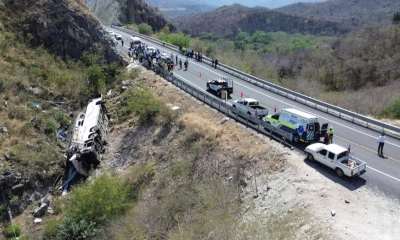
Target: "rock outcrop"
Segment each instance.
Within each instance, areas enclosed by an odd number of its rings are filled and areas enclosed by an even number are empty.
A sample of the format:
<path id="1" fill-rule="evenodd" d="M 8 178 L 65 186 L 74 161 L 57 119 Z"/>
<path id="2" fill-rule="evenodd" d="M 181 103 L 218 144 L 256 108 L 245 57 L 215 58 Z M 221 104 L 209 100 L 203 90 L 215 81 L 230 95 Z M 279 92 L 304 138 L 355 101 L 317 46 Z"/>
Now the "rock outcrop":
<path id="1" fill-rule="evenodd" d="M 102 26 L 96 18 L 86 9 L 86 5 L 73 0 L 47 0 L 43 1 L 27 0 L 21 0 L 17 1 L 9 0 L 5 0 L 4 3 L 7 9 L 10 13 L 10 18 L 11 24 L 21 29 L 26 35 L 25 37 L 35 46 L 42 45 L 63 57 L 70 57 L 76 59 L 80 58 L 84 51 L 102 54 L 108 62 L 120 61 L 120 57 L 110 36 L 106 34 Z"/>
<path id="2" fill-rule="evenodd" d="M 146 23 L 153 27 L 153 29 L 157 31 L 160 30 L 166 26 L 168 26 L 171 31 L 175 31 L 176 29 L 161 13 L 150 6 L 142 0 L 86 0 L 87 4 L 94 13 L 106 24 L 110 24 L 113 22 L 119 22 L 124 24 L 131 23 L 139 24 L 142 23 Z"/>

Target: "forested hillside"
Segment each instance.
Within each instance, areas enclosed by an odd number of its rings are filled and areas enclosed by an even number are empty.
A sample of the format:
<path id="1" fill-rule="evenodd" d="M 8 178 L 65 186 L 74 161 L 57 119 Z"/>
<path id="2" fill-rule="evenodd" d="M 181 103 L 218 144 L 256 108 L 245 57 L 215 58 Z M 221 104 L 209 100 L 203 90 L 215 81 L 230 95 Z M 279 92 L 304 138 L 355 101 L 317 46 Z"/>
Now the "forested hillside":
<path id="1" fill-rule="evenodd" d="M 182 31 L 194 37 L 200 36 L 203 33 L 209 33 L 216 36 L 233 39 L 239 32 L 247 32 L 251 34 L 258 30 L 269 32 L 284 31 L 288 33 L 298 33 L 320 35 L 338 36 L 347 33 L 348 29 L 344 28 L 339 24 L 334 22 L 315 20 L 311 18 L 294 16 L 292 15 L 284 14 L 261 7 L 248 8 L 239 4 L 221 7 L 211 12 L 197 14 L 171 19 L 172 23 L 176 26 L 178 30 Z"/>
<path id="2" fill-rule="evenodd" d="M 276 11 L 294 16 L 298 16 L 323 20 L 328 21 L 342 22 L 349 27 L 357 28 L 369 23 L 375 22 L 386 23 L 386 24 L 391 22 L 391 18 L 400 8 L 400 1 L 386 0 L 378 0 L 380 1 L 372 0 L 329 0 L 319 3 L 295 3 L 291 5 L 276 9 Z"/>

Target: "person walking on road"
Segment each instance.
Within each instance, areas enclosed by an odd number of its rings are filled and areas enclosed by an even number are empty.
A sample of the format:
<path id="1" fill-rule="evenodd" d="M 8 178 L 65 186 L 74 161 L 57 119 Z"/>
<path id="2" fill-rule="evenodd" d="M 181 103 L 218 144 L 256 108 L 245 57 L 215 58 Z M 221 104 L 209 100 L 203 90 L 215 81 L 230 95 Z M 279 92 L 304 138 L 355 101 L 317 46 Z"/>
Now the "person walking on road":
<path id="1" fill-rule="evenodd" d="M 387 140 L 387 138 L 386 138 L 384 133 L 382 133 L 381 136 L 379 136 L 377 140 L 378 140 L 379 145 L 378 146 L 378 155 L 383 156 L 383 150 L 384 144 Z"/>
<path id="2" fill-rule="evenodd" d="M 332 144 L 333 142 L 333 138 L 334 132 L 332 127 L 330 127 L 329 134 L 329 143 Z"/>
<path id="3" fill-rule="evenodd" d="M 218 61 L 219 60 L 215 59 L 215 64 L 214 62 L 215 68 L 216 69 L 217 69 Z"/>
<path id="4" fill-rule="evenodd" d="M 180 67 L 179 69 L 182 69 L 182 59 L 179 59 L 179 63 Z"/>
<path id="5" fill-rule="evenodd" d="M 178 65 L 178 55 L 175 55 L 175 65 Z"/>
<path id="6" fill-rule="evenodd" d="M 122 39 L 121 42 L 122 48 L 124 45 L 124 41 Z"/>

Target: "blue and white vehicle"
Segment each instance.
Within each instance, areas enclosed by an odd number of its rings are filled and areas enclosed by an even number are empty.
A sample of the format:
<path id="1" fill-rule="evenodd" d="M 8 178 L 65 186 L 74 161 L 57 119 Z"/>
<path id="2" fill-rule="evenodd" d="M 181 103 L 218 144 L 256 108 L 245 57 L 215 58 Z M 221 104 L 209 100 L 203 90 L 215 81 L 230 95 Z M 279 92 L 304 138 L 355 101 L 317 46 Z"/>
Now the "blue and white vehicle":
<path id="1" fill-rule="evenodd" d="M 293 142 L 319 142 L 321 137 L 324 136 L 328 128 L 328 123 L 322 124 L 322 127 L 320 124 L 317 117 L 312 115 L 293 108 L 289 108 L 287 109 L 283 109 L 272 115 L 267 116 L 262 119 L 269 124 L 271 124 L 274 128 L 282 130 L 289 135 L 289 139 L 292 139 Z M 276 132 L 280 133 L 283 131 L 278 131 Z"/>

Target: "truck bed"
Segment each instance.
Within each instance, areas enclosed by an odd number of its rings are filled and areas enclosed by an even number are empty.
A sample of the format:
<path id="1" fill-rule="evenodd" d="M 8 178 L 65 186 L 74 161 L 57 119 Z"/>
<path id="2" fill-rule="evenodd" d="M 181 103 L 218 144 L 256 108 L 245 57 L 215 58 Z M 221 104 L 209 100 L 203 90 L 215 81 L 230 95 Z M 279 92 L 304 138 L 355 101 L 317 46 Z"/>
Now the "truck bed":
<path id="1" fill-rule="evenodd" d="M 347 168 L 350 170 L 349 174 L 345 174 L 351 177 L 356 175 L 360 175 L 364 173 L 366 170 L 366 164 L 365 162 L 360 160 L 353 157 L 349 157 L 349 159 L 345 159 L 340 161 L 339 163 L 345 168 Z"/>
<path id="2" fill-rule="evenodd" d="M 251 108 L 257 111 L 258 110 L 263 110 L 267 108 L 264 107 L 259 105 L 257 106 L 248 106 Z"/>

